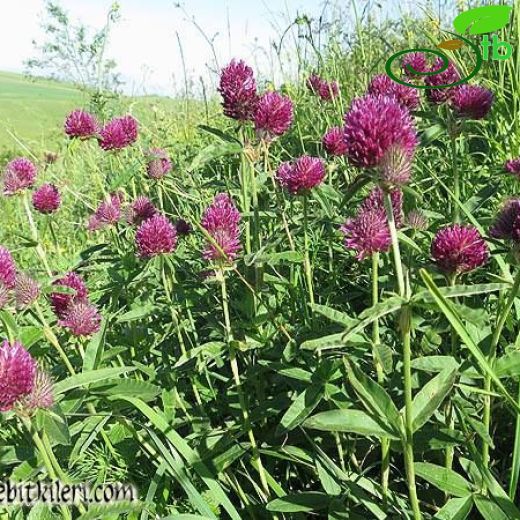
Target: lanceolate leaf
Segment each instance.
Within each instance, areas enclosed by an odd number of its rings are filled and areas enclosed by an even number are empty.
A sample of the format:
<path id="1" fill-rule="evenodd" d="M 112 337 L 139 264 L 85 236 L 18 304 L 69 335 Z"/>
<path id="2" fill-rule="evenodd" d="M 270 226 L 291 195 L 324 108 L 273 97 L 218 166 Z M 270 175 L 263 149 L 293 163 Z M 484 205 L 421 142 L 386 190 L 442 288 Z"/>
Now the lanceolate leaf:
<path id="1" fill-rule="evenodd" d="M 324 390 L 322 385 L 312 385 L 300 394 L 284 414 L 276 431 L 277 435 L 281 435 L 293 429 L 303 422 L 316 407 L 320 402 L 323 396 Z"/>
<path id="2" fill-rule="evenodd" d="M 291 495 L 273 500 L 267 506 L 267 510 L 273 512 L 288 513 L 309 512 L 318 511 L 326 508 L 330 502 L 331 498 L 326 493 L 312 492 L 303 493 Z"/>
<path id="3" fill-rule="evenodd" d="M 322 431 L 339 432 L 349 432 L 361 435 L 365 435 L 391 438 L 397 440 L 400 438 L 390 429 L 385 429 L 381 422 L 376 422 L 365 412 L 360 410 L 346 409 L 340 409 L 322 412 L 307 419 L 304 424 L 305 428 L 313 429 Z"/>
<path id="4" fill-rule="evenodd" d="M 465 520 L 470 513 L 473 507 L 473 498 L 470 496 L 463 498 L 453 498 L 447 501 L 440 511 L 437 512 L 434 518 L 438 520 Z"/>
<path id="5" fill-rule="evenodd" d="M 473 491 L 470 483 L 463 477 L 454 471 L 431 463 L 415 462 L 415 470 L 418 476 L 429 482 L 439 489 L 457 497 L 465 497 L 470 495 Z"/>
<path id="6" fill-rule="evenodd" d="M 457 369 L 453 368 L 447 368 L 440 373 L 426 384 L 414 398 L 412 408 L 412 428 L 415 432 L 424 425 L 442 403 L 452 388 L 457 376 Z"/>

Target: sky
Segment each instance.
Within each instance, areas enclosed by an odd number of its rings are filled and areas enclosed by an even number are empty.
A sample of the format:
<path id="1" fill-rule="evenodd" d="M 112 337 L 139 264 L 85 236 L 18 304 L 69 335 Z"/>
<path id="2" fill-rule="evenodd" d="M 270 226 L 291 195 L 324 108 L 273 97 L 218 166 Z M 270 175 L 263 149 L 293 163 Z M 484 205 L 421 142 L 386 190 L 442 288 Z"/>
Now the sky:
<path id="1" fill-rule="evenodd" d="M 184 87 L 182 53 L 190 81 L 198 83 L 201 75 L 211 88 L 217 66 L 224 66 L 232 57 L 239 57 L 260 68 L 273 68 L 273 53 L 270 43 L 300 12 L 317 18 L 321 12 L 323 0 L 119 0 L 121 19 L 112 29 L 106 56 L 115 59 L 125 82 L 124 91 L 130 94 L 154 93 L 172 95 Z M 40 26 L 44 13 L 44 0 L 3 0 L 0 9 L 0 70 L 22 72 L 24 60 L 34 55 L 32 40 L 43 42 L 43 33 Z M 106 15 L 113 0 L 61 0 L 61 4 L 68 12 L 71 19 L 99 29 L 104 25 Z M 269 76 L 283 73 L 284 64 L 277 63 L 278 71 L 264 70 Z M 214 51 L 207 40 L 212 42 Z"/>

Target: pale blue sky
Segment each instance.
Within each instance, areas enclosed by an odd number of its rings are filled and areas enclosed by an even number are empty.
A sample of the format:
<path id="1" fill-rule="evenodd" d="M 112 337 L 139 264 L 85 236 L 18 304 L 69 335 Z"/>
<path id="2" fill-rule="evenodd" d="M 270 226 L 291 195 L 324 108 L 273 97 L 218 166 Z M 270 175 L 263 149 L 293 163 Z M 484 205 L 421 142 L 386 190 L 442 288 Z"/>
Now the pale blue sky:
<path id="1" fill-rule="evenodd" d="M 211 49 L 201 33 L 190 20 L 194 19 L 207 36 L 213 41 L 218 62 L 222 65 L 233 57 L 242 57 L 263 70 L 268 75 L 275 74 L 270 41 L 300 13 L 318 16 L 322 8 L 322 0 L 120 0 L 122 19 L 114 28 L 110 41 L 107 54 L 116 60 L 126 82 L 126 92 L 145 91 L 168 94 L 181 87 L 183 80 L 180 51 L 177 40 L 177 33 L 181 41 L 189 75 L 196 80 L 202 75 L 208 82 L 212 75 L 208 68 L 214 68 L 215 60 Z M 44 0 L 2 0 L 0 10 L 0 70 L 22 71 L 24 60 L 32 55 L 32 39 L 42 39 L 39 25 L 44 9 Z M 72 19 L 79 19 L 88 25 L 100 27 L 113 0 L 61 0 L 61 4 L 67 9 Z M 387 7 L 395 0 L 379 0 Z M 351 0 L 341 0 L 342 5 L 349 5 Z M 184 8 L 175 7 L 180 3 Z"/>

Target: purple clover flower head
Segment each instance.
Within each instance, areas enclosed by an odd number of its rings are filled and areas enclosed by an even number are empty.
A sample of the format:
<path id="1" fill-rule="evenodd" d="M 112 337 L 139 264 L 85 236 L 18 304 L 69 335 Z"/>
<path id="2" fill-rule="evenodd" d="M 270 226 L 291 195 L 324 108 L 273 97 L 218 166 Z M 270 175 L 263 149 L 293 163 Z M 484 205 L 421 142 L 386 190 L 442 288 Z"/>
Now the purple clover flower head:
<path id="1" fill-rule="evenodd" d="M 32 199 L 33 206 L 35 210 L 43 214 L 51 214 L 57 211 L 61 204 L 61 197 L 59 191 L 55 185 L 51 184 L 44 184 L 35 191 L 33 192 Z"/>
<path id="2" fill-rule="evenodd" d="M 368 94 L 376 96 L 378 95 L 392 97 L 402 106 L 412 110 L 416 109 L 420 103 L 420 98 L 418 90 L 415 88 L 402 85 L 394 81 L 387 74 L 379 74 L 374 77 L 370 83 L 368 89 Z"/>
<path id="3" fill-rule="evenodd" d="M 78 301 L 85 301 L 88 297 L 88 289 L 82 277 L 74 272 L 70 272 L 61 278 L 54 281 L 53 286 L 64 287 L 73 290 L 70 292 L 65 293 L 57 291 L 50 294 L 50 302 L 54 312 L 59 319 L 64 319 L 72 303 Z"/>
<path id="4" fill-rule="evenodd" d="M 256 81 L 254 77 L 253 69 L 241 61 L 232 60 L 221 72 L 218 90 L 222 97 L 222 104 L 224 112 L 226 116 L 236 120 L 243 121 L 253 120 L 255 113 L 258 100 Z"/>
<path id="5" fill-rule="evenodd" d="M 302 156 L 294 162 L 286 162 L 281 164 L 276 173 L 276 179 L 277 183 L 293 195 L 304 195 L 317 186 L 321 184 L 326 174 L 325 165 L 322 159 L 316 157 L 306 156 Z"/>
<path id="6" fill-rule="evenodd" d="M 117 224 L 121 218 L 121 205 L 123 201 L 123 194 L 120 192 L 116 192 L 111 194 L 108 200 L 106 200 L 99 205 L 94 214 L 90 217 L 86 228 L 90 231 L 96 231 L 105 227 Z"/>
<path id="7" fill-rule="evenodd" d="M 16 307 L 19 309 L 23 309 L 30 306 L 37 300 L 40 294 L 40 288 L 38 283 L 33 279 L 24 273 L 17 273 L 15 288 L 15 297 Z"/>
<path id="8" fill-rule="evenodd" d="M 437 232 L 433 240 L 431 248 L 431 253 L 434 261 L 440 270 L 449 275 L 457 275 L 469 272 L 481 266 L 487 261 L 489 253 L 488 248 L 484 240 L 476 228 L 470 225 L 466 226 L 455 224 L 444 228 Z"/>
<path id="9" fill-rule="evenodd" d="M 7 306 L 10 300 L 11 293 L 9 289 L 0 281 L 0 310 Z"/>
<path id="10" fill-rule="evenodd" d="M 73 336 L 80 337 L 87 337 L 93 335 L 99 331 L 102 318 L 96 306 L 85 300 L 81 300 L 77 301 L 73 301 L 69 306 L 63 319 L 58 321 L 58 326 L 60 326 L 68 329 Z"/>
<path id="11" fill-rule="evenodd" d="M 418 210 L 412 210 L 407 213 L 406 218 L 406 225 L 410 228 L 417 231 L 425 231 L 428 227 L 428 220 L 426 216 L 422 211 Z"/>
<path id="12" fill-rule="evenodd" d="M 33 186 L 35 182 L 37 174 L 36 166 L 28 159 L 23 157 L 18 157 L 9 162 L 5 168 L 3 181 L 4 185 L 4 195 L 11 196 Z"/>
<path id="13" fill-rule="evenodd" d="M 386 152 L 382 158 L 378 168 L 379 180 L 382 186 L 388 190 L 393 190 L 409 183 L 412 175 L 412 162 L 409 154 L 398 146 L 393 146 Z"/>
<path id="14" fill-rule="evenodd" d="M 318 75 L 314 73 L 312 73 L 306 81 L 307 88 L 313 93 L 317 95 L 319 94 L 320 88 L 322 84 L 322 78 Z"/>
<path id="15" fill-rule="evenodd" d="M 347 155 L 353 165 L 363 168 L 370 168 L 378 165 L 385 154 L 393 147 L 398 146 L 412 158 L 418 143 L 416 131 L 411 117 L 408 110 L 400 105 L 395 99 L 385 96 L 372 96 L 368 95 L 354 100 L 349 111 L 345 116 L 345 125 L 344 130 L 347 147 Z"/>
<path id="16" fill-rule="evenodd" d="M 101 130 L 99 136 L 99 146 L 106 151 L 122 149 L 134 143 L 138 137 L 138 123 L 136 119 L 129 115 L 126 116 L 114 118 L 105 125 Z"/>
<path id="17" fill-rule="evenodd" d="M 403 195 L 402 190 L 396 189 L 390 192 L 395 224 L 398 229 L 403 226 Z M 367 198 L 362 202 L 362 209 L 379 209 L 385 212 L 384 197 L 384 192 L 380 187 L 376 187 L 371 192 Z"/>
<path id="18" fill-rule="evenodd" d="M 446 70 L 440 73 L 425 77 L 425 85 L 433 87 L 443 85 L 449 85 L 458 81 L 461 79 L 460 75 L 454 64 L 450 62 Z M 426 96 L 431 103 L 437 104 L 441 104 L 449 100 L 457 91 L 459 87 L 438 88 L 426 89 Z M 430 72 L 440 70 L 444 65 L 442 58 L 436 58 Z"/>
<path id="19" fill-rule="evenodd" d="M 143 222 L 151 218 L 157 214 L 157 210 L 150 200 L 144 196 L 138 196 L 131 204 L 127 209 L 126 214 L 126 219 L 129 224 L 139 226 Z"/>
<path id="20" fill-rule="evenodd" d="M 156 180 L 162 179 L 164 177 L 172 170 L 172 163 L 167 152 L 163 149 L 159 148 L 154 148 L 149 151 L 150 159 L 147 165 L 147 172 L 149 177 Z"/>
<path id="21" fill-rule="evenodd" d="M 168 218 L 163 215 L 157 214 L 152 217 L 144 221 L 136 232 L 136 245 L 139 257 L 143 259 L 151 258 L 158 255 L 171 253 L 175 248 L 177 244 L 177 232 L 175 228 Z"/>
<path id="22" fill-rule="evenodd" d="M 14 289 L 16 282 L 16 268 L 15 263 L 11 254 L 7 248 L 0 246 L 0 282 L 5 288 L 10 289 Z"/>
<path id="23" fill-rule="evenodd" d="M 429 72 L 430 68 L 425 54 L 421 52 L 412 52 L 404 55 L 401 62 L 402 66 L 403 73 L 408 77 L 412 78 L 422 73 Z"/>
<path id="24" fill-rule="evenodd" d="M 34 384 L 34 380 L 37 368 L 36 362 L 20 343 L 16 341 L 12 343 L 5 340 L 0 347 L 0 411 L 7 411 L 11 410 L 14 404 L 32 391 Z"/>
<path id="25" fill-rule="evenodd" d="M 491 109 L 494 97 L 492 92 L 483 87 L 475 85 L 469 85 L 465 84 L 460 86 L 454 93 L 451 99 L 452 108 L 457 116 L 461 118 L 476 120 L 485 118 Z"/>
<path id="26" fill-rule="evenodd" d="M 221 263 L 229 263 L 236 259 L 241 248 L 240 241 L 240 232 L 239 225 L 241 218 L 240 213 L 229 196 L 224 193 L 216 195 L 213 202 L 204 212 L 201 224 L 211 237 L 216 244 L 209 241 L 203 253 L 203 257 L 207 260 L 217 261 Z"/>
<path id="27" fill-rule="evenodd" d="M 500 211 L 493 225 L 490 229 L 490 235 L 494 238 L 513 241 L 516 247 L 520 246 L 520 199 L 517 198 L 508 200 Z"/>
<path id="28" fill-rule="evenodd" d="M 391 244 L 391 239 L 388 224 L 384 210 L 377 208 L 365 208 L 361 207 L 356 217 L 348 220 L 340 228 L 345 237 L 345 247 L 357 251 L 357 259 L 362 260 L 370 256 L 376 252 L 387 252 Z"/>
<path id="29" fill-rule="evenodd" d="M 99 125 L 94 115 L 93 115 L 88 112 L 81 109 L 76 109 L 67 116 L 64 126 L 65 132 L 70 138 L 75 138 L 86 139 L 96 136 L 99 130 Z"/>
<path id="30" fill-rule="evenodd" d="M 19 404 L 22 411 L 30 415 L 39 409 L 48 409 L 52 408 L 55 402 L 54 394 L 53 381 L 52 379 L 45 371 L 38 367 L 36 370 L 32 391 L 21 400 Z"/>
<path id="31" fill-rule="evenodd" d="M 322 142 L 324 148 L 327 153 L 334 156 L 343 156 L 347 151 L 347 144 L 344 137 L 344 130 L 340 127 L 331 127 L 326 133 L 323 137 Z"/>
<path id="32" fill-rule="evenodd" d="M 322 80 L 321 84 L 319 87 L 318 94 L 321 100 L 326 101 L 331 101 L 339 96 L 339 85 L 337 81 L 330 81 Z"/>
<path id="33" fill-rule="evenodd" d="M 513 159 L 507 161 L 504 166 L 505 171 L 515 176 L 519 179 L 520 179 L 520 157 Z"/>
<path id="34" fill-rule="evenodd" d="M 291 125 L 293 120 L 293 103 L 290 98 L 277 92 L 266 92 L 259 98 L 257 108 L 255 114 L 255 128 L 258 136 L 264 140 L 269 141 L 276 137 L 280 136 L 287 132 Z"/>

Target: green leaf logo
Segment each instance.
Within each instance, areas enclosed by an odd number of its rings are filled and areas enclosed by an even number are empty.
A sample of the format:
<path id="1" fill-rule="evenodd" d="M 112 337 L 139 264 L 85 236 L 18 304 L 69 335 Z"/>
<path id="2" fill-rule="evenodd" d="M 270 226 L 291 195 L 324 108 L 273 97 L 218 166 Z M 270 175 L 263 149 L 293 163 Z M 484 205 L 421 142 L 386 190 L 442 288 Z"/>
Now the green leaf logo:
<path id="1" fill-rule="evenodd" d="M 484 6 L 471 9 L 462 13 L 455 18 L 454 23 L 455 30 L 460 34 L 464 34 L 468 29 L 471 35 L 488 33 L 496 31 L 507 25 L 509 21 L 510 14 L 512 10 L 512 6 L 500 5 L 494 5 L 492 6 Z"/>

